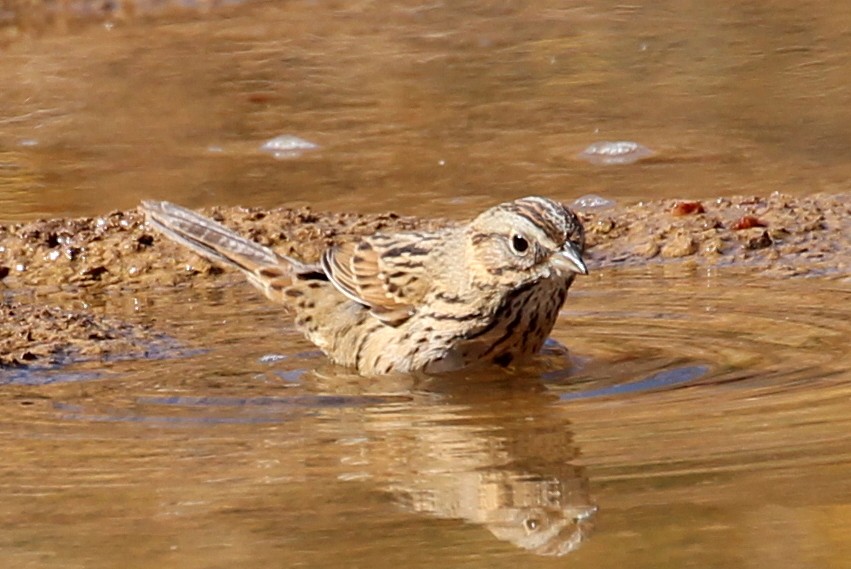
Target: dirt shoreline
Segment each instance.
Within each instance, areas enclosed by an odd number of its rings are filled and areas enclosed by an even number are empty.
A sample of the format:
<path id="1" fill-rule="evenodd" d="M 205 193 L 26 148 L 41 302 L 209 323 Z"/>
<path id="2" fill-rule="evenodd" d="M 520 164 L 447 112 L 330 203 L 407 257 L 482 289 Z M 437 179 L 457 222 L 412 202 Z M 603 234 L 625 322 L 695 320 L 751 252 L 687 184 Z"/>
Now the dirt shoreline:
<path id="1" fill-rule="evenodd" d="M 69 291 L 82 297 L 104 289 L 149 290 L 191 282 L 194 287 L 217 283 L 224 272 L 150 230 L 137 210 L 115 212 L 96 218 L 42 220 L 24 224 L 0 225 L 0 362 L 0 368 L 57 365 L 74 358 L 96 358 L 119 353 L 160 334 L 154 330 L 115 321 L 81 310 L 51 306 L 51 292 Z M 851 276 L 851 193 L 797 197 L 781 195 L 723 198 L 698 202 L 662 200 L 602 208 L 576 206 L 586 226 L 589 264 L 593 272 L 620 267 L 665 263 L 746 270 L 767 278 L 815 276 L 848 281 Z M 347 236 L 415 228 L 437 228 L 454 222 L 443 220 L 424 220 L 392 214 L 318 213 L 306 208 L 265 210 L 237 208 L 213 208 L 204 212 L 242 233 L 281 252 L 310 261 L 317 259 L 323 247 Z M 16 292 L 35 290 L 41 303 L 15 301 Z"/>

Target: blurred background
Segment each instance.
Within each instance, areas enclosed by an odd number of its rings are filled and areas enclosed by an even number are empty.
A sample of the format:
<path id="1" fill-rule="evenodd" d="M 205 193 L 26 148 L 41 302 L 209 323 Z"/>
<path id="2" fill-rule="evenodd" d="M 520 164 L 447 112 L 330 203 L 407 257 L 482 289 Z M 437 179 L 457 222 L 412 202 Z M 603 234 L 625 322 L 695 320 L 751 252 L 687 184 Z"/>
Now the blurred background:
<path id="1" fill-rule="evenodd" d="M 0 2 L 0 222 L 60 216 L 88 216 L 134 206 L 143 198 L 165 198 L 191 206 L 240 204 L 266 207 L 311 203 L 322 209 L 463 215 L 496 201 L 537 192 L 567 200 L 591 193 L 626 202 L 664 196 L 688 197 L 848 190 L 851 165 L 851 4 L 779 0 L 760 2 L 565 2 L 552 0 L 423 2 L 333 1 L 6 1 Z M 587 146 L 601 141 L 634 141 L 655 154 L 633 164 L 592 164 L 578 156 Z M 283 135 L 271 149 L 262 145 Z"/>

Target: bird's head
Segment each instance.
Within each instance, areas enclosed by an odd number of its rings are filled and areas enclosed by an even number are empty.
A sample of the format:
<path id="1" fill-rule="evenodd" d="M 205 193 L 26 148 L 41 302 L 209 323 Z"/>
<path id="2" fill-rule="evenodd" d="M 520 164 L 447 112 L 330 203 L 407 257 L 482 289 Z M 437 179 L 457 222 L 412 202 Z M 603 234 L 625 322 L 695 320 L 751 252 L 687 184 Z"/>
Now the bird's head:
<path id="1" fill-rule="evenodd" d="M 582 223 L 574 213 L 561 203 L 543 197 L 531 196 L 498 205 L 485 211 L 470 222 L 466 232 L 468 243 L 479 269 L 490 275 L 499 282 L 521 284 L 543 278 L 558 276 L 569 279 L 578 274 L 587 275 L 588 270 L 583 259 L 585 241 Z"/>

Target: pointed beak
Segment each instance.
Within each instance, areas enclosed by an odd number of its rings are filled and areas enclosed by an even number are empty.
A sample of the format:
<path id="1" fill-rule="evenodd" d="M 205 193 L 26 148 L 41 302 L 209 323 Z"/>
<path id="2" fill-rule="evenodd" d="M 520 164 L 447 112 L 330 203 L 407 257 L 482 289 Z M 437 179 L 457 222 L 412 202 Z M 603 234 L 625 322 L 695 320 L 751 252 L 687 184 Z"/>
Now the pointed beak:
<path id="1" fill-rule="evenodd" d="M 583 260 L 580 252 L 576 245 L 568 241 L 561 250 L 553 254 L 551 258 L 552 264 L 561 271 L 575 273 L 583 275 L 588 275 L 588 270 Z"/>

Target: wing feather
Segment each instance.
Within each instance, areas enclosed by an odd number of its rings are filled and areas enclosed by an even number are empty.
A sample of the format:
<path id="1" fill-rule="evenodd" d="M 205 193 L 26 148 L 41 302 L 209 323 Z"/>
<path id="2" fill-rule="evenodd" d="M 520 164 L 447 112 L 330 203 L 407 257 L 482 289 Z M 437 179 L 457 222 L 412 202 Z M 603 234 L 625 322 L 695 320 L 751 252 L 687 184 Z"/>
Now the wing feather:
<path id="1" fill-rule="evenodd" d="M 438 239 L 436 235 L 412 232 L 393 235 L 391 240 L 384 236 L 368 237 L 359 241 L 347 242 L 328 249 L 323 256 L 322 267 L 336 288 L 347 297 L 368 307 L 374 316 L 391 325 L 399 325 L 412 315 L 422 300 L 430 284 L 430 280 L 427 268 L 427 260 L 433 250 L 433 244 Z"/>

